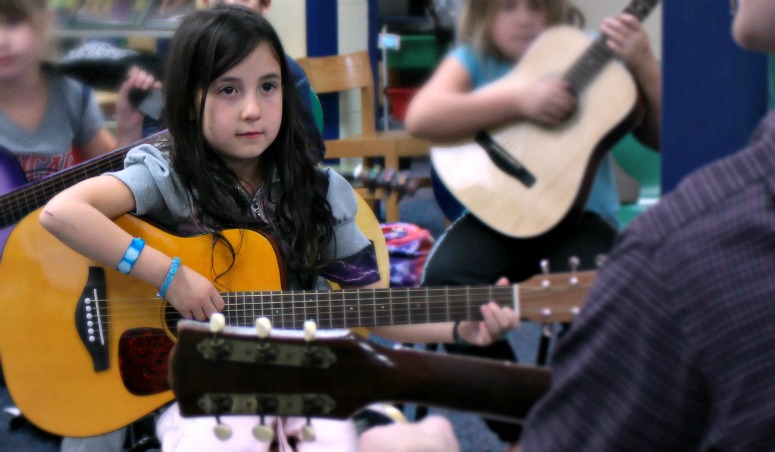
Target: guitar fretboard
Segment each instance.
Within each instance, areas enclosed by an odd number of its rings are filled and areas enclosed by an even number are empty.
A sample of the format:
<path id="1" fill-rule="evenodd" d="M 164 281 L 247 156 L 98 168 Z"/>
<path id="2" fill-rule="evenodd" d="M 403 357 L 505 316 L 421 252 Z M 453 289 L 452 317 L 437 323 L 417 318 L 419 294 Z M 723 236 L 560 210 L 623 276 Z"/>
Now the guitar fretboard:
<path id="1" fill-rule="evenodd" d="M 0 228 L 15 224 L 27 215 L 47 202 L 61 191 L 83 180 L 108 172 L 122 169 L 125 156 L 131 148 L 144 143 L 152 143 L 157 146 L 166 140 L 167 132 L 161 132 L 150 136 L 142 141 L 119 149 L 87 161 L 16 189 L 0 196 Z"/>
<path id="2" fill-rule="evenodd" d="M 564 78 L 570 85 L 573 92 L 579 94 L 583 91 L 596 76 L 600 73 L 607 63 L 613 59 L 614 55 L 606 43 L 606 36 L 601 34 L 577 60 L 573 64 L 566 74 Z M 634 0 L 622 11 L 636 17 L 639 21 L 643 21 L 645 18 L 657 4 L 659 0 Z"/>
<path id="3" fill-rule="evenodd" d="M 302 329 L 305 320 L 314 319 L 320 328 L 327 329 L 447 322 L 458 320 L 481 319 L 480 306 L 491 300 L 500 304 L 518 309 L 518 286 L 477 286 L 466 287 L 367 289 L 352 289 L 332 291 L 264 292 L 236 292 L 223 294 L 227 307 L 224 313 L 228 325 L 239 326 L 252 326 L 258 317 L 268 317 L 276 328 Z"/>
<path id="4" fill-rule="evenodd" d="M 88 162 L 78 165 L 12 191 L 2 196 L 0 203 L 0 228 L 16 223 L 33 211 L 43 205 L 61 191 L 81 181 L 108 171 L 116 170 L 122 168 L 126 151 L 120 154 L 110 154 L 92 163 Z"/>

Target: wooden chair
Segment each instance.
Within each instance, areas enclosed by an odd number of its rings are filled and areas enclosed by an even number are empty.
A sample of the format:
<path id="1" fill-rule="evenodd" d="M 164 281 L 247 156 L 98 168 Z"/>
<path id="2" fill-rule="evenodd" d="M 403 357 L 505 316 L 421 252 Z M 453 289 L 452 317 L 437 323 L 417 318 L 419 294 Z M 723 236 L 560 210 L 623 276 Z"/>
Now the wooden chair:
<path id="1" fill-rule="evenodd" d="M 344 158 L 363 158 L 368 161 L 382 157 L 385 170 L 399 170 L 399 159 L 429 155 L 430 141 L 412 137 L 403 130 L 376 131 L 375 93 L 374 80 L 368 53 L 364 51 L 350 54 L 319 57 L 305 57 L 297 60 L 307 74 L 312 88 L 318 95 L 359 90 L 361 97 L 361 134 L 325 141 L 327 159 Z M 398 206 L 399 194 L 396 190 L 389 191 L 377 189 L 373 191 L 366 188 L 355 187 L 357 191 L 370 205 L 374 210 L 376 200 L 385 200 L 385 221 L 394 222 L 399 220 L 399 211 Z"/>

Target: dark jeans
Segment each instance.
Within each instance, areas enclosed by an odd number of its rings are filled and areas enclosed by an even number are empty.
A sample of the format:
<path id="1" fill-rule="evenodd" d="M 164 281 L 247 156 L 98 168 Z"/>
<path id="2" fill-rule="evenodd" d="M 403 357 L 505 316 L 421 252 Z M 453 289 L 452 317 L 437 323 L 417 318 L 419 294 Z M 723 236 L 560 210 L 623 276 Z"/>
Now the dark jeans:
<path id="1" fill-rule="evenodd" d="M 518 239 L 500 234 L 469 214 L 454 223 L 437 242 L 428 259 L 423 275 L 422 286 L 467 285 L 486 285 L 493 284 L 504 275 L 512 282 L 521 282 L 541 272 L 540 261 L 548 259 L 550 272 L 569 271 L 569 259 L 576 256 L 579 260 L 579 270 L 596 268 L 596 257 L 609 251 L 617 235 L 616 229 L 596 214 L 585 212 L 577 222 L 567 223 L 541 236 L 527 239 Z M 451 353 L 505 360 L 518 360 L 509 343 L 504 340 L 493 343 L 490 347 L 462 347 L 444 344 L 445 349 Z M 520 436 L 521 430 L 520 425 L 498 421 L 485 420 L 490 429 L 506 442 L 515 442 Z"/>

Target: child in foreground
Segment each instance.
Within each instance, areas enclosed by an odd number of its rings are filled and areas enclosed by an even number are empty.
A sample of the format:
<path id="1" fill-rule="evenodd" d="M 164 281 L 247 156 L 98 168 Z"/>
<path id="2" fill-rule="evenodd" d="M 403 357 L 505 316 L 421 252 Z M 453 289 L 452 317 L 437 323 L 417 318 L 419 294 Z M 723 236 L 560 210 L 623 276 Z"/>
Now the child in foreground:
<path id="1" fill-rule="evenodd" d="M 215 245 L 239 253 L 217 232 L 226 228 L 249 228 L 264 231 L 274 238 L 287 271 L 289 289 L 327 288 L 324 278 L 346 287 L 381 287 L 374 249 L 354 223 L 357 205 L 352 187 L 337 173 L 317 167 L 296 107 L 299 103 L 287 65 L 284 50 L 274 29 L 262 16 L 244 7 L 229 5 L 191 13 L 184 18 L 171 43 L 166 72 L 165 107 L 171 139 L 167 150 L 143 145 L 129 152 L 124 170 L 90 179 L 60 193 L 45 206 L 39 218 L 45 227 L 75 251 L 159 288 L 159 294 L 186 318 L 203 320 L 224 309 L 225 303 L 212 281 L 176 258 L 145 245 L 141 237 L 132 237 L 111 220 L 128 213 L 146 217 L 172 231 L 213 234 Z M 174 403 L 160 416 L 156 430 L 165 450 L 221 450 L 270 447 L 269 443 L 259 443 L 250 433 L 259 419 L 239 416 L 228 420 L 235 434 L 223 443 L 212 435 L 215 419 L 181 417 Z M 356 450 L 357 437 L 352 421 L 311 420 L 318 438 L 310 443 L 297 438 L 305 418 L 271 417 L 265 423 L 276 427 L 278 441 L 286 445 L 296 442 L 300 450 Z M 483 322 L 460 322 L 455 332 L 464 340 L 481 345 L 489 344 L 506 330 L 519 325 L 514 311 L 490 302 L 482 307 Z M 374 328 L 379 335 L 402 342 L 453 342 L 453 325 L 449 323 Z"/>

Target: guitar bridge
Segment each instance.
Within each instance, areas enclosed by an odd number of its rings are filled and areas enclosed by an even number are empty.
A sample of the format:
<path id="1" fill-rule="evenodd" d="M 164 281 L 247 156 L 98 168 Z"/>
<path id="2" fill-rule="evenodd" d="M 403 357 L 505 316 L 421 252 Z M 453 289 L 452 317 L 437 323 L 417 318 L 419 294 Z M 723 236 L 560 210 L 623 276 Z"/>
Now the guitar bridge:
<path id="1" fill-rule="evenodd" d="M 91 266 L 89 270 L 87 281 L 76 305 L 75 320 L 76 329 L 91 358 L 95 372 L 106 371 L 109 367 L 108 332 L 106 289 L 104 268 Z"/>
<path id="2" fill-rule="evenodd" d="M 495 165 L 500 169 L 512 177 L 520 182 L 526 187 L 531 187 L 536 183 L 536 178 L 529 170 L 513 157 L 486 132 L 479 132 L 475 138 L 475 142 L 482 147 Z"/>

